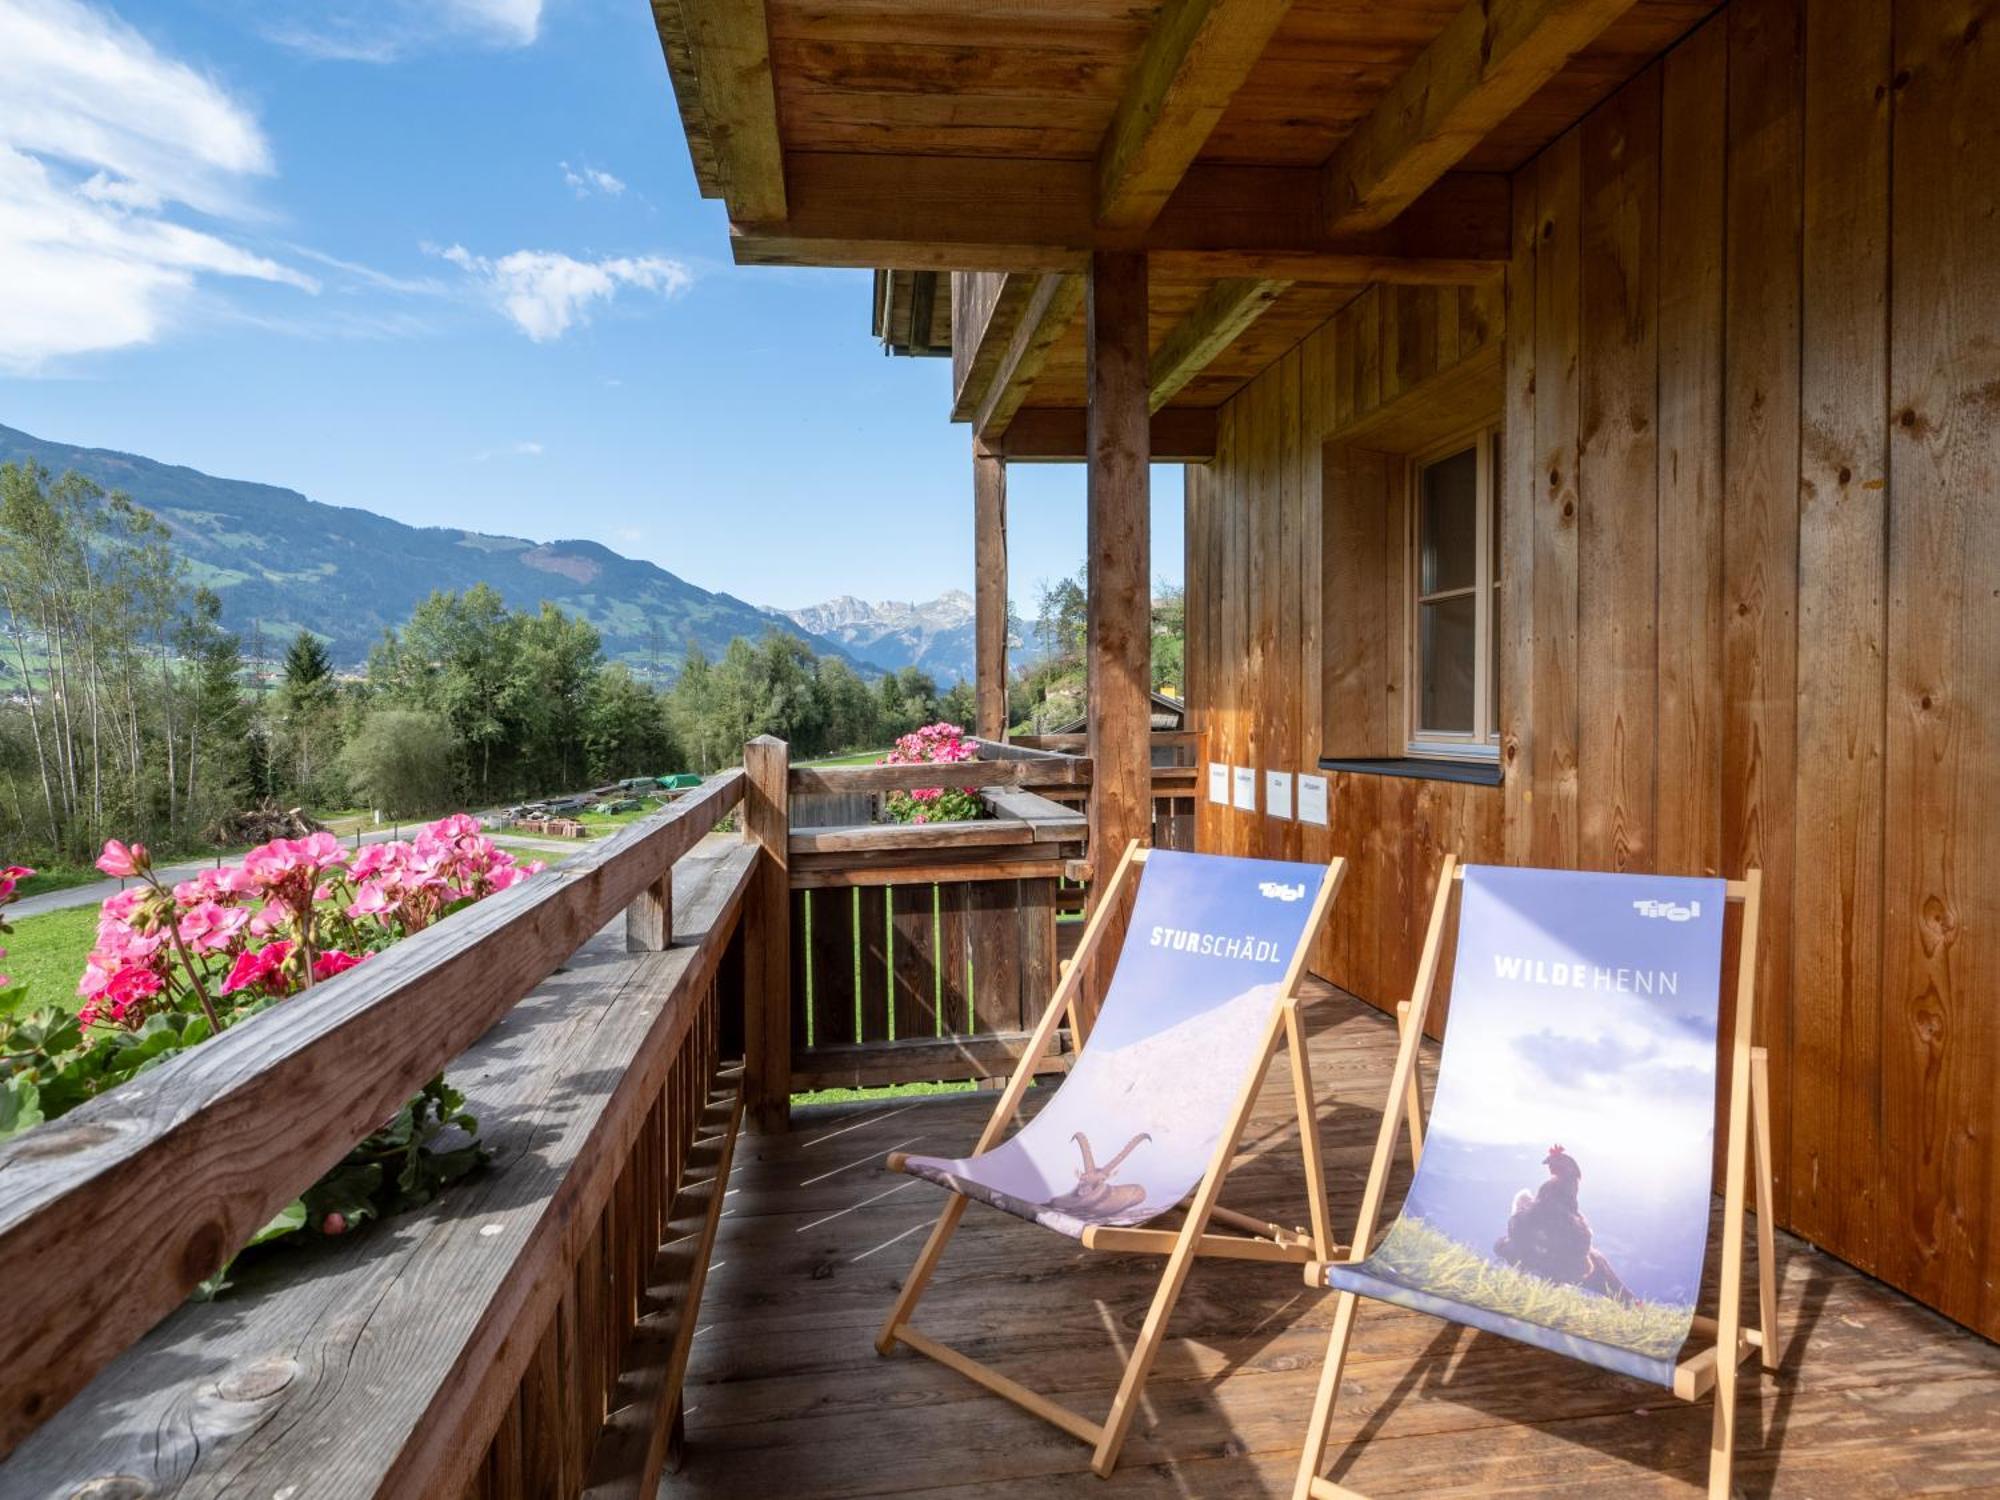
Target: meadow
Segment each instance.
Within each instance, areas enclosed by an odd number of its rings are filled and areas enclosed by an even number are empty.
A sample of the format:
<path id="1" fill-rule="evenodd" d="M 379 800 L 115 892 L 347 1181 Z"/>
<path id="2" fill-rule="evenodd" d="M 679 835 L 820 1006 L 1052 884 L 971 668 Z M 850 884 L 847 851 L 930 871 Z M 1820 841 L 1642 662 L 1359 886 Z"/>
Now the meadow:
<path id="1" fill-rule="evenodd" d="M 1664 1358 L 1673 1358 L 1687 1338 L 1690 1307 L 1639 1301 L 1627 1304 L 1545 1279 L 1489 1259 L 1416 1218 L 1401 1218 L 1368 1259 L 1397 1278 L 1419 1289 L 1579 1337 Z"/>

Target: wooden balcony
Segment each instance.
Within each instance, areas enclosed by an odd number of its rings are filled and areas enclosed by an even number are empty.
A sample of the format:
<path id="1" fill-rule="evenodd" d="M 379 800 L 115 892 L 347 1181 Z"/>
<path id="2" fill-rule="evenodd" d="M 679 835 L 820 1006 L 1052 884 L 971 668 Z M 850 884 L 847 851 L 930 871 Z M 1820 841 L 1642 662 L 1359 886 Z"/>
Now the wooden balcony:
<path id="1" fill-rule="evenodd" d="M 663 1495 L 845 1497 L 922 1494 L 929 1500 L 1022 1496 L 1288 1497 L 1335 1299 L 1302 1287 L 1293 1269 L 1230 1261 L 1200 1262 L 1176 1313 L 1133 1437 L 1109 1482 L 1089 1473 L 1090 1449 L 923 1357 L 874 1353 L 873 1336 L 942 1201 L 934 1186 L 882 1169 L 887 1151 L 963 1151 L 985 1123 L 990 1094 L 799 1110 L 790 1133 L 742 1142 L 688 1375 L 686 1464 Z M 1710 1412 L 1649 1386 L 1499 1338 L 1392 1308 L 1370 1306 L 1350 1358 L 1331 1446 L 1370 1437 L 1338 1479 L 1369 1495 L 1696 1496 L 1707 1475 Z M 1990 1493 L 2000 1486 L 2000 1349 L 1786 1234 L 1778 1235 L 1784 1366 L 1744 1391 L 1735 1486 L 1751 1497 Z M 1080 1411 L 1107 1406 L 1153 1290 L 1158 1259 L 1090 1253 L 1034 1225 L 975 1208 L 931 1288 L 918 1325 Z M 1322 985 L 1311 1040 L 1336 1226 L 1353 1223 L 1396 1043 L 1391 1019 Z M 1231 1206 L 1273 1222 L 1304 1223 L 1291 1104 L 1282 1068 L 1266 1083 L 1247 1155 L 1229 1177 Z"/>
<path id="2" fill-rule="evenodd" d="M 881 1171 L 886 1152 L 969 1144 L 991 1101 L 984 1093 L 789 1110 L 793 1090 L 830 1083 L 987 1078 L 1012 1066 L 1060 961 L 1064 885 L 1090 873 L 1080 815 L 1057 802 L 1088 783 L 1088 760 L 992 746 L 958 767 L 791 769 L 777 741 L 753 741 L 745 762 L 653 818 L 326 985 L 1 1148 L 0 1496 L 606 1496 L 1132 1494 L 1242 1496 L 1288 1494 L 1331 1302 L 1279 1267 L 1205 1262 L 1182 1303 L 1123 1466 L 1102 1492 L 1082 1448 L 924 1359 L 876 1356 L 871 1338 L 939 1203 L 934 1188 Z M 1384 1310 L 1358 1343 L 1337 1439 L 1391 1426 L 1342 1476 L 1373 1493 L 1682 1493 L 1706 1468 L 1707 1413 L 1523 1347 Z M 1785 1367 L 1753 1388 L 1737 1476 L 1750 1495 L 1990 1492 L 2000 1485 L 2000 1350 L 1792 1239 L 1781 1237 Z M 982 1211 L 940 1276 L 922 1322 L 1085 1407 L 1108 1395 L 1151 1285 L 1142 1259 L 1089 1255 L 1046 1231 Z M 494 1160 L 432 1205 L 340 1240 L 246 1264 L 223 1299 L 194 1304 L 187 1292 L 440 1067 L 466 1090 Z M 1329 988 L 1315 1009 L 1315 1065 L 1336 1214 L 1352 1218 L 1393 1042 L 1386 1018 Z M 1287 1223 L 1305 1212 L 1286 1100 L 1267 1096 L 1230 1206 Z M 870 799 L 900 785 L 975 786 L 997 816 L 975 824 L 910 828 L 866 822 Z"/>

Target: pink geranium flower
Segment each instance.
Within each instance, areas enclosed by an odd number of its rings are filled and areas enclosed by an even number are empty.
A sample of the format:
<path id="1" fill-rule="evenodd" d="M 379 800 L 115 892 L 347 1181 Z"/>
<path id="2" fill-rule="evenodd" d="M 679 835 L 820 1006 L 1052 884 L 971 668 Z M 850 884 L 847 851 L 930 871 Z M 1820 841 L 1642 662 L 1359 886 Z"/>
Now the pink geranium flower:
<path id="1" fill-rule="evenodd" d="M 179 936 L 195 953 L 213 952 L 227 947 L 250 921 L 250 913 L 242 907 L 224 907 L 211 900 L 204 900 L 182 915 L 178 925 Z"/>
<path id="2" fill-rule="evenodd" d="M 99 857 L 94 864 L 106 875 L 118 878 L 130 878 L 141 874 L 149 868 L 150 860 L 144 845 L 135 843 L 129 846 L 115 839 L 107 840 Z"/>
<path id="3" fill-rule="evenodd" d="M 291 941 L 279 940 L 240 954 L 219 988 L 224 996 L 255 988 L 268 993 L 280 993 L 283 987 L 281 971 L 293 948 Z"/>
<path id="4" fill-rule="evenodd" d="M 317 956 L 313 964 L 313 976 L 316 981 L 329 979 L 358 965 L 364 961 L 366 954 L 354 954 L 339 950 L 330 950 Z"/>
<path id="5" fill-rule="evenodd" d="M 136 1026 L 144 1017 L 148 1002 L 162 991 L 164 985 L 159 975 L 148 968 L 128 967 L 110 975 L 98 993 L 78 1013 L 80 1023 L 87 1027 L 107 1018 L 114 1024 Z"/>

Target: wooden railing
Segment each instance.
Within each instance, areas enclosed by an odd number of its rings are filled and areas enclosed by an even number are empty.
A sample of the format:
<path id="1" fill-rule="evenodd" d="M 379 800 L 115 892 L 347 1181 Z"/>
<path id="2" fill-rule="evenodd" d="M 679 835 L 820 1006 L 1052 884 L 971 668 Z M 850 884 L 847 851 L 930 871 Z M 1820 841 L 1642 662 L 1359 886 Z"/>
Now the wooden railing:
<path id="1" fill-rule="evenodd" d="M 743 1069 L 731 1062 L 756 966 L 759 884 L 783 869 L 764 808 L 746 804 L 746 773 L 732 769 L 661 814 L 319 986 L 0 1148 L 0 1455 L 0 1495 L 137 1494 L 653 1495 L 668 1452 L 693 1324 L 743 1099 Z M 187 1300 L 259 1228 L 442 1069 L 465 1091 L 493 1160 L 432 1204 L 347 1237 L 240 1263 L 233 1288 L 213 1304 Z M 742 804 L 749 839 L 703 839 Z M 623 910 L 625 933 L 600 932 Z"/>
<path id="2" fill-rule="evenodd" d="M 1149 842 L 1152 848 L 1190 850 L 1196 846 L 1196 802 L 1201 790 L 1204 735 L 1201 731 L 1157 730 L 1150 735 L 1152 813 Z M 1088 751 L 1088 736 L 1083 734 L 1017 735 L 1009 744 L 1025 750 L 1081 756 Z M 1081 910 L 1085 893 L 1081 883 L 1065 882 L 1059 898 L 1065 911 Z M 1087 786 L 1083 789 L 1051 791 L 1052 798 L 1080 805 Z"/>
<path id="3" fill-rule="evenodd" d="M 990 1077 L 1010 1072 L 1057 980 L 1057 888 L 1085 852 L 1083 813 L 1043 794 L 1087 788 L 1088 760 L 981 742 L 979 760 L 949 765 L 798 768 L 787 775 L 790 914 L 790 1075 L 794 1089 Z M 929 786 L 975 788 L 993 815 L 988 819 L 931 826 L 874 822 L 883 794 Z M 1053 1069 L 1065 1065 L 1058 1052 L 1045 1061 Z"/>

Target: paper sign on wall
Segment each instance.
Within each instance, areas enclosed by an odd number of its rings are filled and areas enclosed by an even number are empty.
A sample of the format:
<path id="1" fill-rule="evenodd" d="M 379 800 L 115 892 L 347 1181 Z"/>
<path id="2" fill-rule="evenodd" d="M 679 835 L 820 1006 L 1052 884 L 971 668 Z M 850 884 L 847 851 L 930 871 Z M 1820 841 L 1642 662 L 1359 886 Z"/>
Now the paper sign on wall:
<path id="1" fill-rule="evenodd" d="M 1325 776 L 1302 774 L 1298 778 L 1298 817 L 1301 822 L 1328 827 L 1328 781 Z"/>
<path id="2" fill-rule="evenodd" d="M 1228 806 L 1230 801 L 1229 768 L 1225 763 L 1208 763 L 1208 800 L 1215 805 Z"/>
<path id="3" fill-rule="evenodd" d="M 1265 774 L 1265 805 L 1268 816 L 1288 820 L 1292 818 L 1293 786 L 1293 774 L 1286 771 L 1267 770 Z"/>
<path id="4" fill-rule="evenodd" d="M 1256 808 L 1256 773 L 1254 768 L 1236 766 L 1233 770 L 1234 784 L 1234 805 L 1237 809 L 1254 812 Z"/>

